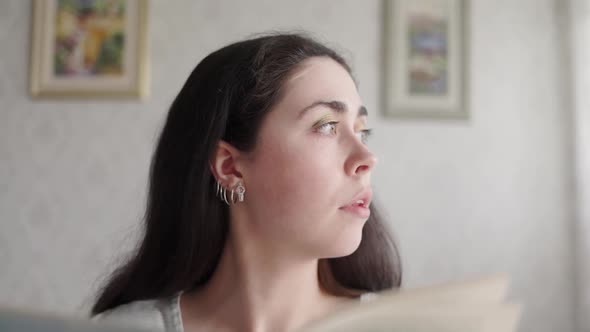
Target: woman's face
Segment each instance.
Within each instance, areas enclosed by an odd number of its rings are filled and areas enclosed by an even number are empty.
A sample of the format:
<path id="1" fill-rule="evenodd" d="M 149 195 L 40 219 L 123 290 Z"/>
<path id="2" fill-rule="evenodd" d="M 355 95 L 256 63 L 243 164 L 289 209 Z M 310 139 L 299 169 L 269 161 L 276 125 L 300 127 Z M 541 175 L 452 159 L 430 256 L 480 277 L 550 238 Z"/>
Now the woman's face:
<path id="1" fill-rule="evenodd" d="M 256 146 L 243 163 L 241 171 L 247 192 L 243 207 L 252 222 L 249 226 L 259 240 L 268 241 L 277 248 L 289 248 L 308 257 L 322 258 L 344 256 L 353 253 L 360 243 L 363 225 L 368 218 L 371 195 L 371 175 L 376 159 L 366 146 L 367 126 L 367 116 L 355 84 L 347 71 L 338 63 L 328 57 L 315 57 L 304 61 L 285 83 L 283 97 L 266 117 L 261 126 Z"/>

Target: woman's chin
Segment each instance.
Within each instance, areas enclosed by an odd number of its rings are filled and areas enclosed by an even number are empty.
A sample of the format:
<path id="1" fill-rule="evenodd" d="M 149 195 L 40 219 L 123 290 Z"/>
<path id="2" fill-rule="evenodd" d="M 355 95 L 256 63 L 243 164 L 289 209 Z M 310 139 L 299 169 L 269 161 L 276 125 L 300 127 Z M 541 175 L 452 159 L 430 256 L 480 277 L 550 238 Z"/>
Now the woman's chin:
<path id="1" fill-rule="evenodd" d="M 324 258 L 334 258 L 347 256 L 353 254 L 358 248 L 360 244 L 362 237 L 362 229 L 357 232 L 350 232 L 353 234 L 348 234 L 337 239 L 333 239 L 325 243 L 330 245 L 330 247 L 326 249 L 326 254 Z"/>

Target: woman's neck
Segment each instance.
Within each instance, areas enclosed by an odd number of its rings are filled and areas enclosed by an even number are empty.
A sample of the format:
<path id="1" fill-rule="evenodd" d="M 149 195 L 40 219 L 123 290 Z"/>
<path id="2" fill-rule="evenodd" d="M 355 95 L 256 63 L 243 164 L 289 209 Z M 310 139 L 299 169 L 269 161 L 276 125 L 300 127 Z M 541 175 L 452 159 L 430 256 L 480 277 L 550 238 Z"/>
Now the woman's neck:
<path id="1" fill-rule="evenodd" d="M 318 260 L 306 260 L 287 256 L 263 246 L 263 242 L 250 238 L 240 237 L 234 232 L 230 232 L 222 256 L 214 274 L 205 286 L 190 294 L 185 294 L 181 300 L 181 308 L 186 332 L 192 331 L 191 326 L 201 327 L 206 326 L 216 330 L 265 331 L 290 331 L 301 327 L 310 321 L 321 317 L 349 300 L 333 296 L 323 291 L 318 280 Z"/>

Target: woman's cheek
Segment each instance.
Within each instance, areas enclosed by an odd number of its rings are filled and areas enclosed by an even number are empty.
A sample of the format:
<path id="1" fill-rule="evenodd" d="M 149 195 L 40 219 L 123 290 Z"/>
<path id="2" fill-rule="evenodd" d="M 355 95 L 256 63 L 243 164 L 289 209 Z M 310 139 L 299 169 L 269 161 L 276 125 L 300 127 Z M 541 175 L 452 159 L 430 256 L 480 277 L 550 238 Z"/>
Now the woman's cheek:
<path id="1" fill-rule="evenodd" d="M 259 157 L 254 168 L 258 176 L 266 179 L 266 184 L 274 188 L 265 188 L 271 190 L 273 194 L 289 195 L 291 193 L 298 196 L 305 195 L 314 195 L 310 192 L 329 188 L 328 181 L 335 177 L 340 169 L 337 164 L 338 157 L 336 141 L 334 137 L 322 136 L 316 133 L 309 132 L 299 136 L 276 132 L 272 132 L 265 136 L 261 141 Z M 299 194 L 300 190 L 304 193 Z"/>

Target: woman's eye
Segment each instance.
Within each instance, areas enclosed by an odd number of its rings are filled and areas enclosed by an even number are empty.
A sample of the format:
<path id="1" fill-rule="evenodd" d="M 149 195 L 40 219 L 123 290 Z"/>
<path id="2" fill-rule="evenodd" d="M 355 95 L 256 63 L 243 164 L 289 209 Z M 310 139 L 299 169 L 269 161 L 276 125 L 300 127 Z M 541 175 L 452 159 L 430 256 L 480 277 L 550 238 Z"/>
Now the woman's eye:
<path id="1" fill-rule="evenodd" d="M 325 135 L 332 135 L 336 134 L 336 127 L 338 123 L 339 122 L 333 121 L 321 125 L 316 129 L 320 134 Z"/>
<path id="2" fill-rule="evenodd" d="M 365 144 L 369 143 L 368 142 L 369 137 L 372 135 L 372 129 L 365 129 L 360 131 L 356 133 L 358 134 L 361 141 Z"/>

